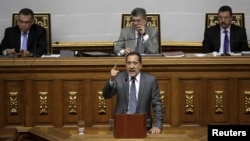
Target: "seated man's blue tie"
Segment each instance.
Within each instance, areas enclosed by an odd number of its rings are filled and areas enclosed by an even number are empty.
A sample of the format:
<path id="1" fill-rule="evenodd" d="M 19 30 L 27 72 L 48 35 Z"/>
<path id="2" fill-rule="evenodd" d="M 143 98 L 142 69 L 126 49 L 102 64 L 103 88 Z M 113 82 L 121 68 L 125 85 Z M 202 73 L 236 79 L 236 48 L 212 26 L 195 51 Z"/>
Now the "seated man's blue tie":
<path id="1" fill-rule="evenodd" d="M 27 44 L 28 36 L 27 32 L 23 32 L 23 37 L 22 46 L 22 50 L 27 50 Z"/>
<path id="2" fill-rule="evenodd" d="M 135 79 L 135 77 L 132 77 L 131 79 L 132 83 L 131 81 L 130 92 L 129 105 L 128 110 L 128 114 L 132 114 L 136 113 L 136 104 L 137 106 L 136 94 Z"/>

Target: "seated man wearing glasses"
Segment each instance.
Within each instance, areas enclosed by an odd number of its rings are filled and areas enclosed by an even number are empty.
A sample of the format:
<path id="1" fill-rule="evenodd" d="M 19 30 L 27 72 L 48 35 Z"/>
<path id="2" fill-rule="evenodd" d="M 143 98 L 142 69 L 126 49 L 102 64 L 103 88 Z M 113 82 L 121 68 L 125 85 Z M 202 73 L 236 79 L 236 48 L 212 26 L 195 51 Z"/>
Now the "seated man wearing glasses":
<path id="1" fill-rule="evenodd" d="M 25 9 L 21 9 L 18 15 L 18 17 L 17 26 L 11 27 L 5 29 L 5 33 L 0 46 L 0 54 L 5 55 L 15 55 L 27 57 L 28 56 L 40 56 L 44 54 L 46 54 L 47 45 L 46 36 L 46 29 L 34 23 L 34 14 L 32 10 L 27 8 L 23 8 Z"/>
<path id="2" fill-rule="evenodd" d="M 114 47 L 114 53 L 118 55 L 119 56 L 125 56 L 129 53 L 133 51 L 137 52 L 141 54 L 159 54 L 159 39 L 158 41 L 159 36 L 159 32 L 157 28 L 151 27 L 146 25 L 147 22 L 146 17 L 146 10 L 142 8 L 135 8 L 131 13 L 132 22 L 132 26 L 123 28 L 121 31 L 120 36 Z"/>
<path id="3" fill-rule="evenodd" d="M 246 29 L 240 27 L 233 24 L 231 24 L 233 18 L 232 14 L 232 10 L 231 7 L 227 6 L 222 6 L 218 11 L 218 18 L 219 24 L 216 25 L 206 29 L 204 35 L 203 46 L 202 51 L 203 53 L 207 53 L 216 52 L 222 55 L 229 55 L 232 53 L 238 52 L 247 51 L 249 50 L 247 40 Z"/>

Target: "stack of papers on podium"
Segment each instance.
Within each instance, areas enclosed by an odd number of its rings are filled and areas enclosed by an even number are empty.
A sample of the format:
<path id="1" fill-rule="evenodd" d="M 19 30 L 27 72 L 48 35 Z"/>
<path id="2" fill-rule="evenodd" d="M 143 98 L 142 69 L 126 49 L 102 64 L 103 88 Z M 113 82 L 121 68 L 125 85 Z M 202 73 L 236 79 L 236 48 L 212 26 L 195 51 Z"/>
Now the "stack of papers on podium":
<path id="1" fill-rule="evenodd" d="M 161 53 L 164 55 L 162 56 L 169 57 L 184 57 L 185 55 L 185 53 L 181 51 L 175 51 L 171 52 L 165 52 Z"/>

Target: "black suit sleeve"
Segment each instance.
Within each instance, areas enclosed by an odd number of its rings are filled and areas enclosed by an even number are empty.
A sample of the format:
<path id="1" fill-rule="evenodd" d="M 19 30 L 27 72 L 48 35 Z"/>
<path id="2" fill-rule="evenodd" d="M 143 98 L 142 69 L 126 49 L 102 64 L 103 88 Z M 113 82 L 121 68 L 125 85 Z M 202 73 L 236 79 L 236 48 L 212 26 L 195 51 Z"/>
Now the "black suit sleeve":
<path id="1" fill-rule="evenodd" d="M 47 53 L 47 46 L 46 29 L 40 26 L 34 24 L 30 31 L 29 36 L 28 50 L 36 56 L 40 56 Z"/>

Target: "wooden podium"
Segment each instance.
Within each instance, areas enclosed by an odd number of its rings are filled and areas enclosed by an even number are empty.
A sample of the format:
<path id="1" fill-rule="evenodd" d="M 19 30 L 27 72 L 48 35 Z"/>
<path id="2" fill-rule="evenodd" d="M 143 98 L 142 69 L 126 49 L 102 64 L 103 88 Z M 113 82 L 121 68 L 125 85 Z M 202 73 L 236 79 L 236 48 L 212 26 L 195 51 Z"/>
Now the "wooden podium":
<path id="1" fill-rule="evenodd" d="M 147 136 L 146 119 L 146 114 L 116 114 L 114 120 L 114 137 L 117 138 L 144 138 Z"/>

